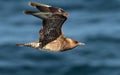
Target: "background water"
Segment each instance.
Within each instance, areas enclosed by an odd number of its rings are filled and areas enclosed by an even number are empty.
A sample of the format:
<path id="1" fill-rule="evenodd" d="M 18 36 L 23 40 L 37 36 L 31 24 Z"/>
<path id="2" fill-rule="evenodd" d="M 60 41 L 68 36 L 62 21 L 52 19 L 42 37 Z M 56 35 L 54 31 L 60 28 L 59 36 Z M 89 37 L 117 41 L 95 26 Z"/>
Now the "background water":
<path id="1" fill-rule="evenodd" d="M 29 0 L 0 0 L 0 75 L 120 75 L 120 0 L 71 0 L 67 1 L 63 0 L 31 0 L 31 1 L 35 2 L 39 2 L 63 8 L 64 9 L 68 12 L 69 12 L 69 16 L 68 20 L 64 23 L 63 30 L 65 35 L 79 41 L 84 42 L 87 44 L 84 46 L 78 47 L 72 50 L 67 51 L 63 52 L 56 52 L 58 53 L 40 51 L 30 48 L 22 47 L 18 47 L 14 44 L 19 43 L 35 41 L 37 40 L 39 36 L 38 32 L 41 26 L 42 21 L 35 17 L 28 15 L 23 14 L 22 11 L 26 9 L 33 10 L 35 10 L 27 5 L 29 1 Z"/>

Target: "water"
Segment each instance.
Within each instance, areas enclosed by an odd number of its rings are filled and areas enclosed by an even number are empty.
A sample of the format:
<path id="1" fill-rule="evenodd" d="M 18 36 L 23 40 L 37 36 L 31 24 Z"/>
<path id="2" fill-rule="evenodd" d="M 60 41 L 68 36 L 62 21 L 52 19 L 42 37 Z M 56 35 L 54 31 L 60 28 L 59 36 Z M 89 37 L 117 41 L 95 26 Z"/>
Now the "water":
<path id="1" fill-rule="evenodd" d="M 74 49 L 68 51 L 55 53 L 51 52 L 39 51 L 31 48 L 21 47 L 23 48 L 15 46 L 16 43 L 21 43 L 25 42 L 36 41 L 39 37 L 38 31 L 41 26 L 42 21 L 35 17 L 28 15 L 23 14 L 22 11 L 26 9 L 33 10 L 35 9 L 29 7 L 27 4 L 29 0 L 1 0 L 0 3 L 1 7 L 0 8 L 0 40 L 1 38 L 0 47 L 0 75 L 120 75 L 120 33 L 119 35 L 120 29 L 120 15 L 119 11 L 120 7 L 120 1 L 118 0 L 90 0 L 92 1 L 86 0 L 69 0 L 69 2 L 64 0 L 31 0 L 33 2 L 39 2 L 48 4 L 60 7 L 66 10 L 70 14 L 68 20 L 64 23 L 63 30 L 65 35 L 72 38 L 82 42 L 85 42 L 87 44 L 84 46 L 78 47 Z"/>

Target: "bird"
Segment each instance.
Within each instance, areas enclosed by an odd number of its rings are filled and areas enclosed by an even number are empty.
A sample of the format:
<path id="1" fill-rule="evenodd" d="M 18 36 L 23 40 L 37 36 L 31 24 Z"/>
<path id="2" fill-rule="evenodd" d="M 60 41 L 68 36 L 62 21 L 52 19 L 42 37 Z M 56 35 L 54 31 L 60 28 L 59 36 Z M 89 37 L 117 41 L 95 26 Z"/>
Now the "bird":
<path id="1" fill-rule="evenodd" d="M 41 19 L 42 19 L 42 26 L 40 30 L 39 31 L 39 40 L 34 42 L 20 44 L 16 44 L 17 46 L 24 47 L 24 46 L 34 48 L 39 50 L 48 51 L 57 52 L 61 52 L 65 51 L 70 50 L 78 46 L 86 45 L 84 44 L 86 43 L 79 42 L 70 38 L 66 37 L 63 32 L 62 30 L 62 26 L 65 21 L 67 20 L 68 14 L 68 13 L 61 8 L 52 6 L 50 5 L 34 2 L 29 2 L 29 6 L 30 6 L 35 8 L 39 10 L 37 11 L 33 11 L 25 10 L 24 13 L 30 15 L 32 15 Z"/>

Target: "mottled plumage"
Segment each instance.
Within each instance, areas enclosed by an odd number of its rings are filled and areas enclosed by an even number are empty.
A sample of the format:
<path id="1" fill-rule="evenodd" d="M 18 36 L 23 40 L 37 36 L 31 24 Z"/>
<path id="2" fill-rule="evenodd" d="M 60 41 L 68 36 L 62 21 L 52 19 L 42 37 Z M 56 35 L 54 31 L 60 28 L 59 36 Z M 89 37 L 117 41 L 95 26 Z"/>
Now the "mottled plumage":
<path id="1" fill-rule="evenodd" d="M 68 13 L 64 11 L 64 10 L 60 8 L 54 7 L 44 4 L 30 2 L 29 5 L 33 7 L 35 7 L 40 11 L 24 11 L 25 14 L 29 14 L 37 17 L 42 19 L 43 20 L 42 25 L 42 27 L 39 32 L 40 36 L 39 41 L 30 43 L 22 44 L 16 44 L 19 46 L 27 46 L 35 48 L 40 50 L 43 49 L 41 50 L 56 51 L 63 51 L 74 48 L 75 47 L 79 45 L 84 45 L 84 43 L 81 43 L 73 40 L 69 38 L 66 38 L 63 33 L 61 29 L 62 29 L 62 26 L 65 21 L 66 21 L 68 14 Z"/>

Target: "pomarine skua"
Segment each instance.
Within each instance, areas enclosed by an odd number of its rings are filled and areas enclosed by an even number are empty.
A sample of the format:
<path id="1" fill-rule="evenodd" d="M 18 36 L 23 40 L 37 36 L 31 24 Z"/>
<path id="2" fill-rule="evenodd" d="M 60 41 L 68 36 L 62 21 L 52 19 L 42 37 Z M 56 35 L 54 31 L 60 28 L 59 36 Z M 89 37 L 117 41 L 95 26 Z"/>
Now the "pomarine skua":
<path id="1" fill-rule="evenodd" d="M 39 3 L 31 2 L 30 1 L 29 5 L 38 9 L 40 11 L 24 11 L 25 14 L 27 14 L 35 16 L 43 20 L 42 25 L 42 27 L 39 32 L 40 37 L 38 41 L 22 44 L 15 44 L 18 46 L 22 46 L 20 47 L 25 46 L 30 47 L 40 50 L 52 51 L 56 52 L 60 52 L 72 49 L 76 47 L 77 46 L 85 45 L 84 43 L 76 41 L 70 38 L 65 37 L 62 31 L 62 26 L 63 24 L 66 20 L 68 16 L 68 15 L 69 14 L 62 9 L 57 7 L 55 7 L 48 5 Z"/>

